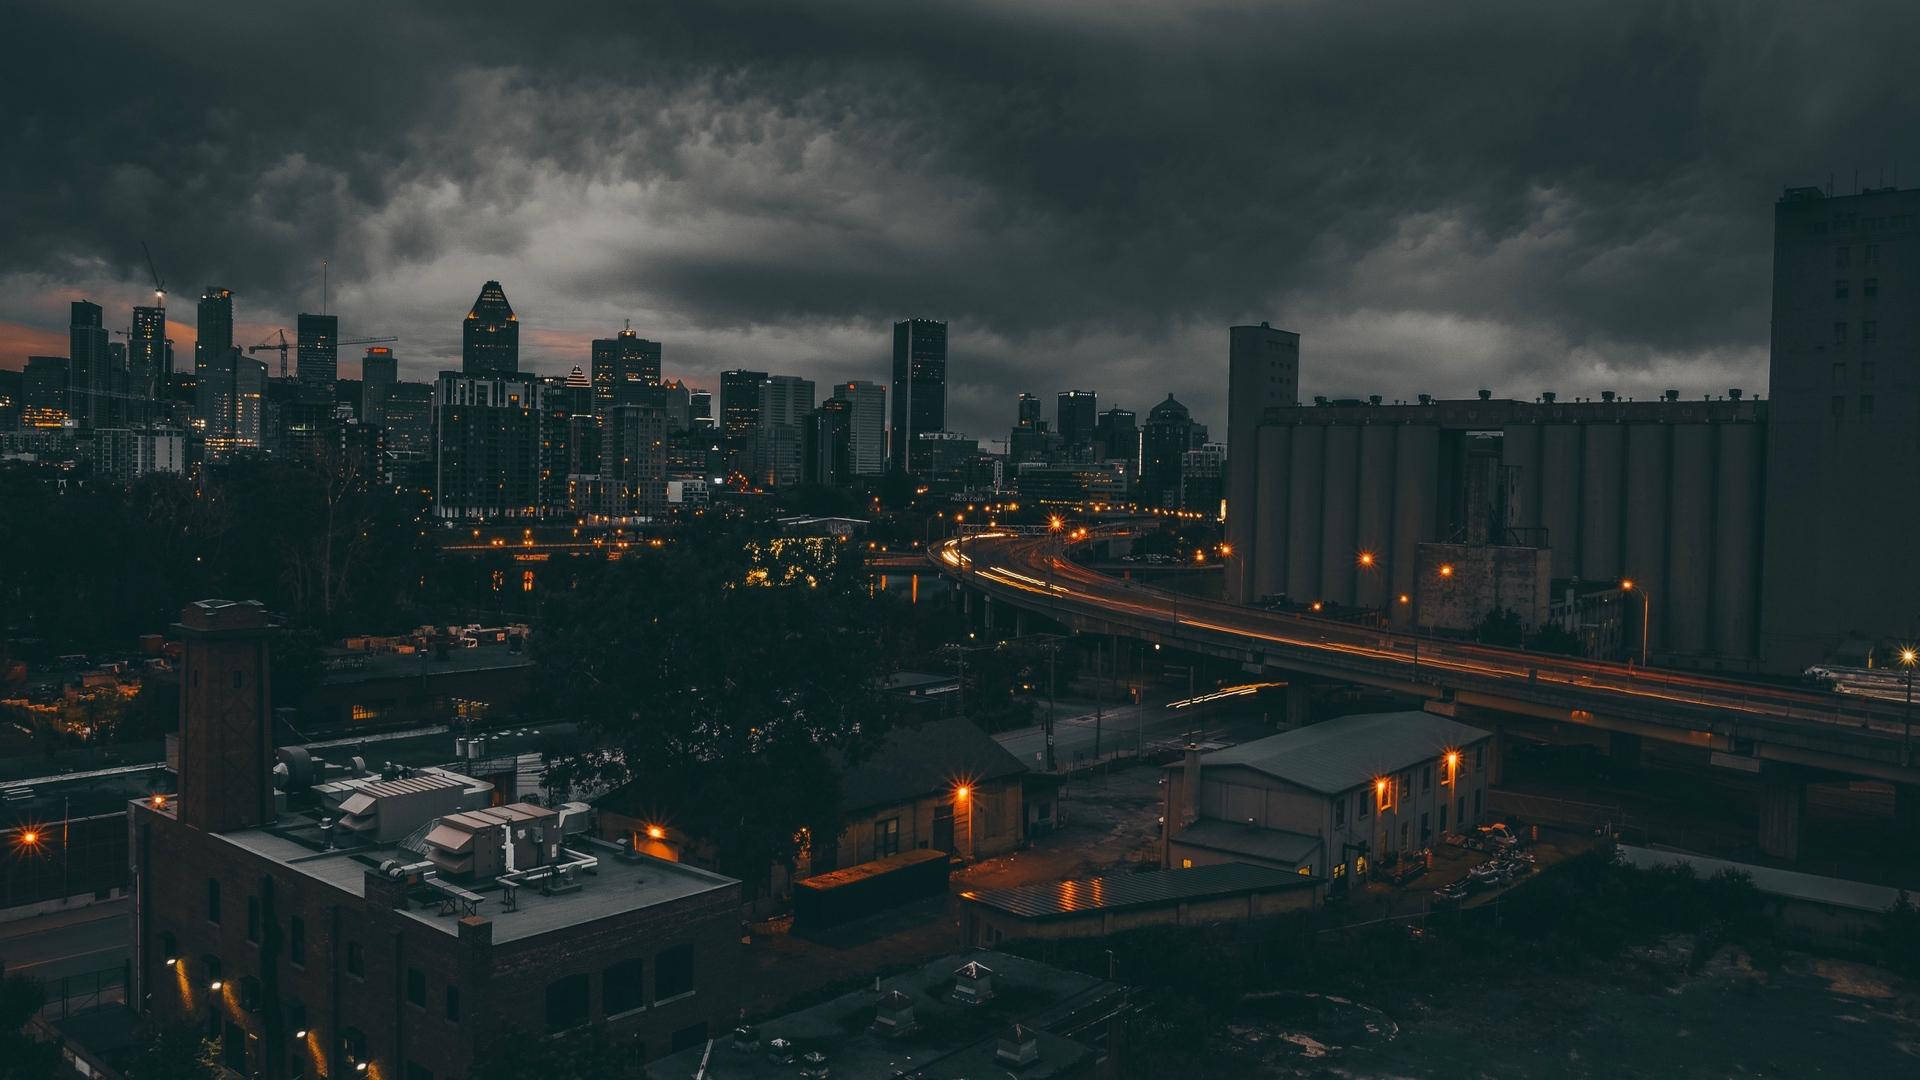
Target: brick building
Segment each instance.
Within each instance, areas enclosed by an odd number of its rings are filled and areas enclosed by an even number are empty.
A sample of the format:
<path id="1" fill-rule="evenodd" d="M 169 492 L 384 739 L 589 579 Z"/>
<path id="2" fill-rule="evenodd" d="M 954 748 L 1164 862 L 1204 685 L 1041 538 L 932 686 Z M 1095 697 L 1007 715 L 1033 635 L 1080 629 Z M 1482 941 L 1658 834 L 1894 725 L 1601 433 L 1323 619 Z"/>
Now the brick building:
<path id="1" fill-rule="evenodd" d="M 134 1003 L 149 1017 L 192 1024 L 221 1036 L 221 1060 L 239 1073 L 270 1078 L 364 1074 L 394 1080 L 463 1078 L 491 1041 L 517 1032 L 536 1037 L 601 1022 L 645 1059 L 693 1045 L 735 1016 L 739 883 L 587 837 L 584 806 L 503 805 L 490 784 L 443 769 L 369 771 L 340 767 L 269 744 L 268 620 L 258 604 L 203 601 L 184 611 L 179 797 L 135 800 L 128 815 L 134 879 Z"/>

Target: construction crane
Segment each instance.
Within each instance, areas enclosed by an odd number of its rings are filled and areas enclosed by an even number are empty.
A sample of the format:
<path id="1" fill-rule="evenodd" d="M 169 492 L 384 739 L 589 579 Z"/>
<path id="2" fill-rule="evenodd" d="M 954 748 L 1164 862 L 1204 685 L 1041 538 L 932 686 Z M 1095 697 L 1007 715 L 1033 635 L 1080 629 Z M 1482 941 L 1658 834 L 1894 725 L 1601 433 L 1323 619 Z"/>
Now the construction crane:
<path id="1" fill-rule="evenodd" d="M 164 306 L 165 295 L 164 282 L 158 272 L 150 251 L 146 242 L 142 241 L 143 252 L 148 263 L 154 286 L 155 306 Z"/>
<path id="2" fill-rule="evenodd" d="M 288 361 L 289 351 L 292 346 L 284 329 L 280 329 L 275 332 L 277 339 L 271 337 L 266 341 L 248 348 L 249 354 L 276 348 L 280 354 L 280 378 L 288 377 Z M 381 344 L 398 342 L 399 338 L 392 336 L 383 336 L 338 341 L 334 343 L 336 348 L 343 346 Z"/>

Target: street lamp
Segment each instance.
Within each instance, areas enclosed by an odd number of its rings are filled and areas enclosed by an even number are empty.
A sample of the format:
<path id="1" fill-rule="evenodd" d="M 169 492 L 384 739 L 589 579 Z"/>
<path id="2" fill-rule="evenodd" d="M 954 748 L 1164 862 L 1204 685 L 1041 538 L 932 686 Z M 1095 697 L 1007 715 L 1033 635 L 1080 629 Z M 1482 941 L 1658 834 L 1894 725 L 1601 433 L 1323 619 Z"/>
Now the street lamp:
<path id="1" fill-rule="evenodd" d="M 1650 616 L 1650 597 L 1648 591 L 1632 579 L 1628 578 L 1621 581 L 1620 586 L 1623 592 L 1638 591 L 1643 602 L 1642 641 L 1640 664 L 1641 668 L 1646 668 L 1648 663 L 1648 647 Z"/>
<path id="2" fill-rule="evenodd" d="M 1911 728 L 1914 676 L 1915 666 L 1920 663 L 1920 649 L 1911 646 L 1901 648 L 1899 655 L 1900 663 L 1907 668 L 1905 695 L 1905 711 L 1903 721 L 1903 762 L 1910 765 L 1912 761 L 1911 750 Z"/>

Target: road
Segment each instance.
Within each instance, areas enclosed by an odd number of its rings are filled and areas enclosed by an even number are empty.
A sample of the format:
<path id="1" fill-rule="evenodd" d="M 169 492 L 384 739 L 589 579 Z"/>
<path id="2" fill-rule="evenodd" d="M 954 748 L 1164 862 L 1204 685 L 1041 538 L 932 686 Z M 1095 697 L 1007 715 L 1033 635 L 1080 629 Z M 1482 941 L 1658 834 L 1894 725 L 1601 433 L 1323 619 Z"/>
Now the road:
<path id="1" fill-rule="evenodd" d="M 1739 679 L 1666 670 L 1637 670 L 1618 664 L 1495 648 L 1205 600 L 1099 574 L 1064 557 L 1062 544 L 1053 538 L 987 533 L 938 544 L 929 557 L 946 573 L 1003 599 L 1062 618 L 1119 627 L 1186 645 L 1264 659 L 1276 667 L 1437 696 L 1482 694 L 1531 705 L 1538 715 L 1592 722 L 1595 713 L 1641 719 L 1675 729 L 1707 748 L 1738 751 L 1747 740 L 1794 747 L 1804 757 L 1826 755 L 1818 764 L 1869 765 L 1891 779 L 1909 779 L 1913 771 L 1902 710 L 1897 706 Z"/>
<path id="2" fill-rule="evenodd" d="M 1099 711 L 1063 713 L 1055 719 L 1055 763 L 1062 768 L 1094 758 L 1096 741 L 1102 754 L 1134 749 L 1160 741 L 1186 736 L 1204 741 L 1211 738 L 1237 738 L 1249 728 L 1246 717 L 1233 715 L 1227 701 L 1178 709 L 1166 702 L 1150 702 L 1140 705 L 1123 705 Z M 1044 770 L 1045 726 L 1035 725 L 995 734 L 994 739 L 1032 769 Z"/>
<path id="3" fill-rule="evenodd" d="M 130 955 L 130 901 L 123 898 L 81 908 L 0 924 L 0 960 L 8 973 L 26 974 L 53 984 L 64 976 L 78 976 L 121 965 Z"/>

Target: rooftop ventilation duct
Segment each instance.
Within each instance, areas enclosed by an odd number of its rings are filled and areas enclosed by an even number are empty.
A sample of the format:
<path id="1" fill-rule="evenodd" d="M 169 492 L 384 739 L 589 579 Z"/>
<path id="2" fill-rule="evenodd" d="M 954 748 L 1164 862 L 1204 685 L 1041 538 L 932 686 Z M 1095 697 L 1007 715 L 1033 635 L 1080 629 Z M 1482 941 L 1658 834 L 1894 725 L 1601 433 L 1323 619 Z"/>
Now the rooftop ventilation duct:
<path id="1" fill-rule="evenodd" d="M 876 1016 L 869 1030 L 886 1038 L 900 1038 L 918 1029 L 912 1000 L 908 995 L 896 988 L 883 995 L 876 1007 Z"/>
<path id="2" fill-rule="evenodd" d="M 1022 1068 L 1036 1063 L 1039 1059 L 1038 1037 L 1034 1030 L 1017 1023 L 1002 1032 L 997 1042 L 995 1057 L 999 1063 L 1016 1068 Z"/>
<path id="3" fill-rule="evenodd" d="M 968 1006 L 981 1005 L 994 997 L 992 985 L 993 971 L 977 961 L 966 964 L 954 973 L 955 982 L 948 999 L 953 1003 Z"/>

